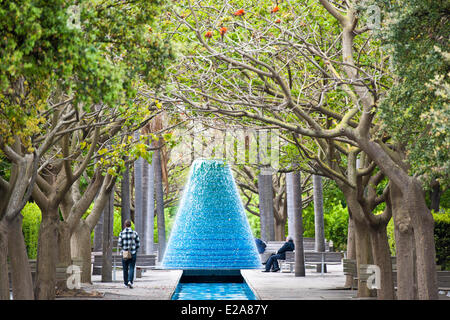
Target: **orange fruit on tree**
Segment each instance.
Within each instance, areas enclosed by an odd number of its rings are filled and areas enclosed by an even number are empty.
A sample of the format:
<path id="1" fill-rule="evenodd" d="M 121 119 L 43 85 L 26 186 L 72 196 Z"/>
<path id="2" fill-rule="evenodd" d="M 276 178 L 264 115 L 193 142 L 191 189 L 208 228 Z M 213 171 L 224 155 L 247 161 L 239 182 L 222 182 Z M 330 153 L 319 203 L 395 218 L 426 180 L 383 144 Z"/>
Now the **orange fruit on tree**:
<path id="1" fill-rule="evenodd" d="M 241 16 L 245 14 L 245 13 L 244 9 L 240 9 L 238 10 L 233 14 L 236 16 Z"/>

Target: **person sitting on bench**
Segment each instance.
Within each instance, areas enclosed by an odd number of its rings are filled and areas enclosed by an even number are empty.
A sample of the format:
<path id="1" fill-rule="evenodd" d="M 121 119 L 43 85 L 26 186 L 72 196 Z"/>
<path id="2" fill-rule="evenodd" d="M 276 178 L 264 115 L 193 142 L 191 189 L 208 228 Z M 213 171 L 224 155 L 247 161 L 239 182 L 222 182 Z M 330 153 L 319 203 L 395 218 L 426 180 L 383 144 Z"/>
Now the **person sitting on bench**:
<path id="1" fill-rule="evenodd" d="M 280 270 L 278 263 L 278 259 L 282 259 L 282 260 L 286 259 L 286 252 L 289 251 L 294 251 L 295 246 L 294 245 L 293 239 L 290 235 L 286 238 L 286 242 L 277 252 L 277 254 L 272 254 L 267 261 L 265 265 L 265 270 L 262 271 L 265 272 L 269 272 L 272 267 L 272 272 L 276 272 Z"/>

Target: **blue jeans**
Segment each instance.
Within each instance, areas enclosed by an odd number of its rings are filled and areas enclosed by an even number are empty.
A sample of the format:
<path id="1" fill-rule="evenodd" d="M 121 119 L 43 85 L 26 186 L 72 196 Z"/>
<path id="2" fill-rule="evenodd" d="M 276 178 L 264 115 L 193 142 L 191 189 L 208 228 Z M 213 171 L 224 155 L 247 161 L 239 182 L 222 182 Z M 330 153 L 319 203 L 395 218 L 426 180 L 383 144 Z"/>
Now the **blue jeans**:
<path id="1" fill-rule="evenodd" d="M 124 260 L 122 257 L 123 275 L 124 284 L 127 285 L 129 281 L 130 282 L 133 283 L 134 277 L 134 273 L 136 262 L 136 254 L 132 254 L 132 258 L 130 259 Z"/>
<path id="2" fill-rule="evenodd" d="M 273 269 L 279 269 L 279 267 L 277 259 L 281 258 L 281 255 L 279 254 L 275 254 L 271 256 L 270 256 L 266 263 L 265 267 L 268 272 L 271 268 Z M 273 265 L 273 268 L 272 267 Z"/>

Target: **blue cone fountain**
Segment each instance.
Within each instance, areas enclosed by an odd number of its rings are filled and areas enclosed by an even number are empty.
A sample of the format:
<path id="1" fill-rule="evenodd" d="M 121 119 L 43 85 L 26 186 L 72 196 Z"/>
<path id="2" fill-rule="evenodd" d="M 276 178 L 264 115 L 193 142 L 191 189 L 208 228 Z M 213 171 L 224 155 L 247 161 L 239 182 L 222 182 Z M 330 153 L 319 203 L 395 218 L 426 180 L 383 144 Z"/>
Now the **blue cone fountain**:
<path id="1" fill-rule="evenodd" d="M 161 265 L 164 269 L 201 270 L 222 270 L 257 269 L 262 267 L 253 236 L 235 183 L 229 166 L 223 160 L 206 160 L 200 159 L 194 161 L 180 204 Z"/>

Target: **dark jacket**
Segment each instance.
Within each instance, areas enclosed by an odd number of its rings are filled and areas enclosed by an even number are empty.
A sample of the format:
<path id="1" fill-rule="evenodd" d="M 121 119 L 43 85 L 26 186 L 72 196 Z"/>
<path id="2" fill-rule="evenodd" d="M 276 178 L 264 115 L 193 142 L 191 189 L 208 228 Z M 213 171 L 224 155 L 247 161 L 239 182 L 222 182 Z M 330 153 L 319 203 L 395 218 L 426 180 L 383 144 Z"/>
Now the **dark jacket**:
<path id="1" fill-rule="evenodd" d="M 279 254 L 281 259 L 285 259 L 286 257 L 285 251 L 294 251 L 295 245 L 294 247 L 294 242 L 291 240 L 290 240 L 284 244 L 277 252 L 277 254 Z"/>
<path id="2" fill-rule="evenodd" d="M 260 254 L 264 253 L 266 247 L 266 243 L 263 241 L 257 238 L 255 238 L 255 242 L 257 247 L 258 253 Z"/>

